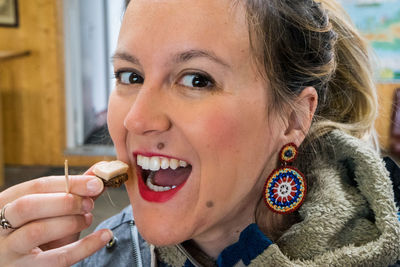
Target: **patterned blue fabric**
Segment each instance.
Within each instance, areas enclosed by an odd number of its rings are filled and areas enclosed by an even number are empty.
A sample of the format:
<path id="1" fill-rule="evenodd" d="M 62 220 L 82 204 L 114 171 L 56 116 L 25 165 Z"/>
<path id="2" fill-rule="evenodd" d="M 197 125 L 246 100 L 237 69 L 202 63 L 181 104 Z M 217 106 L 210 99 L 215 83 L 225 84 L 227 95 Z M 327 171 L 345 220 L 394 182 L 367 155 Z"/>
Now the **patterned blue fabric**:
<path id="1" fill-rule="evenodd" d="M 245 229 L 244 229 L 240 235 L 238 242 L 224 249 L 219 256 L 217 260 L 217 265 L 220 267 L 230 267 L 235 265 L 241 260 L 245 265 L 249 265 L 251 261 L 261 254 L 268 246 L 272 244 L 272 241 L 267 238 L 261 231 L 256 224 L 251 224 Z"/>
<path id="2" fill-rule="evenodd" d="M 184 265 L 184 267 L 196 267 L 188 260 L 187 259 Z"/>

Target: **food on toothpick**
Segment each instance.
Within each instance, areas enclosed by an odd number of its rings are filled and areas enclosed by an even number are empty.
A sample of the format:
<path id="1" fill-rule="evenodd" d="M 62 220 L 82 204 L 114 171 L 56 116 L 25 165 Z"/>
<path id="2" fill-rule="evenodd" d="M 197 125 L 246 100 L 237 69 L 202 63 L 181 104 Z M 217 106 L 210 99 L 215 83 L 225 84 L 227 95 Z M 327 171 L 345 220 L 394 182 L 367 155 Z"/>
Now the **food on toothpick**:
<path id="1" fill-rule="evenodd" d="M 120 187 L 128 178 L 127 171 L 129 167 L 126 163 L 125 163 L 121 161 L 117 160 L 115 161 L 103 162 L 96 164 L 94 168 L 93 169 L 93 173 L 103 181 L 105 187 Z"/>

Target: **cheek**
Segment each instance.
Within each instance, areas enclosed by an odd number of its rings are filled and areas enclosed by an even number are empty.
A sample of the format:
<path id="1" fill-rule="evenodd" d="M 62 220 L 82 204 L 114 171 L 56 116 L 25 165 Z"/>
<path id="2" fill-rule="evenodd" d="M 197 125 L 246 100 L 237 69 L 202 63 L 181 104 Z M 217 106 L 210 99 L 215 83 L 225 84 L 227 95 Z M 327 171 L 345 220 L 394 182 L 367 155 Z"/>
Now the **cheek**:
<path id="1" fill-rule="evenodd" d="M 209 148 L 214 148 L 221 149 L 222 151 L 230 148 L 234 148 L 234 144 L 237 142 L 237 138 L 240 127 L 240 123 L 236 119 L 226 115 L 222 114 L 213 114 L 213 115 L 206 117 L 201 120 L 201 124 L 198 126 L 202 128 L 201 130 L 205 135 L 203 140 L 207 142 L 206 147 Z"/>
<path id="2" fill-rule="evenodd" d="M 253 205 L 259 198 L 259 192 L 262 187 L 257 187 L 258 183 L 258 179 L 264 167 L 266 157 L 269 152 L 265 140 L 268 134 L 267 122 L 256 118 L 265 118 L 259 114 L 255 118 L 254 115 L 259 110 L 251 109 L 239 111 L 228 106 L 228 108 L 215 110 L 212 112 L 203 113 L 196 122 L 195 128 L 191 128 L 193 138 L 191 142 L 194 146 L 200 157 L 201 178 L 198 182 L 198 186 L 201 211 L 209 215 L 203 217 L 198 221 L 205 224 L 224 215 L 228 217 L 235 213 L 244 205 Z"/>
<path id="3" fill-rule="evenodd" d="M 199 152 L 202 176 L 213 178 L 207 180 L 211 186 L 220 190 L 247 189 L 257 182 L 258 178 L 273 152 L 276 148 L 276 144 L 271 140 L 276 140 L 274 133 L 270 131 L 269 122 L 266 115 L 264 105 L 251 105 L 247 104 L 245 109 L 239 109 L 236 107 L 244 105 L 226 106 L 219 105 L 220 109 L 207 109 L 211 112 L 203 112 L 191 129 L 191 143 L 195 145 L 195 150 Z M 220 183 L 224 184 L 224 187 L 215 185 Z M 248 184 L 243 188 L 243 183 Z"/>
<path id="4" fill-rule="evenodd" d="M 248 191 L 252 184 L 254 184 L 258 175 L 263 167 L 264 160 L 264 156 L 261 151 L 266 152 L 261 143 L 265 136 L 257 136 L 255 128 L 260 131 L 265 131 L 259 128 L 266 128 L 261 122 L 250 118 L 249 114 L 253 114 L 253 112 L 237 112 L 236 109 L 228 108 L 223 110 L 221 109 L 211 112 L 203 113 L 191 128 L 191 141 L 199 155 L 202 179 L 199 182 L 201 187 L 206 187 L 207 189 L 201 191 L 212 191 L 217 190 L 216 195 L 224 198 L 234 191 L 241 190 Z M 246 182 L 246 186 L 242 185 Z M 245 181 L 248 179 L 252 181 Z"/>
<path id="5" fill-rule="evenodd" d="M 117 154 L 118 158 L 123 161 L 128 162 L 128 159 L 126 151 L 126 146 L 125 141 L 127 132 L 124 126 L 124 122 L 125 118 L 128 113 L 130 108 L 130 104 L 125 101 L 120 97 L 116 95 L 115 90 L 110 97 L 108 108 L 107 120 L 109 132 L 114 144 Z"/>
<path id="6" fill-rule="evenodd" d="M 221 154 L 228 154 L 231 158 L 243 152 L 244 147 L 250 150 L 249 144 L 254 142 L 254 128 L 266 127 L 261 126 L 262 122 L 258 122 L 252 116 L 248 115 L 254 113 L 249 111 L 249 113 L 237 111 L 237 109 L 228 108 L 224 110 L 220 109 L 202 114 L 196 124 L 196 128 L 192 130 L 198 133 L 194 136 L 200 137 L 198 141 L 201 145 L 198 150 L 202 150 L 202 147 L 216 155 Z"/>

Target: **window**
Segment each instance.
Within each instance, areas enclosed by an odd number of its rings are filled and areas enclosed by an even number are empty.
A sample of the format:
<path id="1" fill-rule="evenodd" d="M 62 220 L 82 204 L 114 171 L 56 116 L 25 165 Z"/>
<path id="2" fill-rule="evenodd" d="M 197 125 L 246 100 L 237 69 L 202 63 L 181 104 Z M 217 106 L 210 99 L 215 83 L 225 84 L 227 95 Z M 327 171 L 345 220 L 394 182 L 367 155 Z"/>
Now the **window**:
<path id="1" fill-rule="evenodd" d="M 113 86 L 113 72 L 110 58 L 115 49 L 125 3 L 125 0 L 63 0 L 63 7 L 64 12 L 65 68 L 66 108 L 67 153 L 73 154 L 100 155 L 107 155 L 114 154 L 111 141 L 108 134 L 106 120 L 108 98 Z"/>

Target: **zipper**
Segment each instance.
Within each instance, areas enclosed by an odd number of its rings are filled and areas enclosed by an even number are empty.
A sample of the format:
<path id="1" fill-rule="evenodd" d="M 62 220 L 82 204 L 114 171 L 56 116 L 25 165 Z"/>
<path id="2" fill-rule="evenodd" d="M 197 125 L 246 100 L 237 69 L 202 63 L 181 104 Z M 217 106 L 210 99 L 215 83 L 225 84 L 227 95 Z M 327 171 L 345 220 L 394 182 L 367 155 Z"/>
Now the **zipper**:
<path id="1" fill-rule="evenodd" d="M 188 259 L 195 267 L 202 267 L 202 265 L 191 256 L 181 244 L 179 244 L 175 246 L 177 246 L 177 247 Z"/>
<path id="2" fill-rule="evenodd" d="M 136 267 L 141 267 L 143 266 L 141 256 L 139 244 L 138 232 L 133 220 L 131 220 L 130 223 L 131 237 L 133 249 L 133 259 L 134 263 L 133 266 Z"/>

